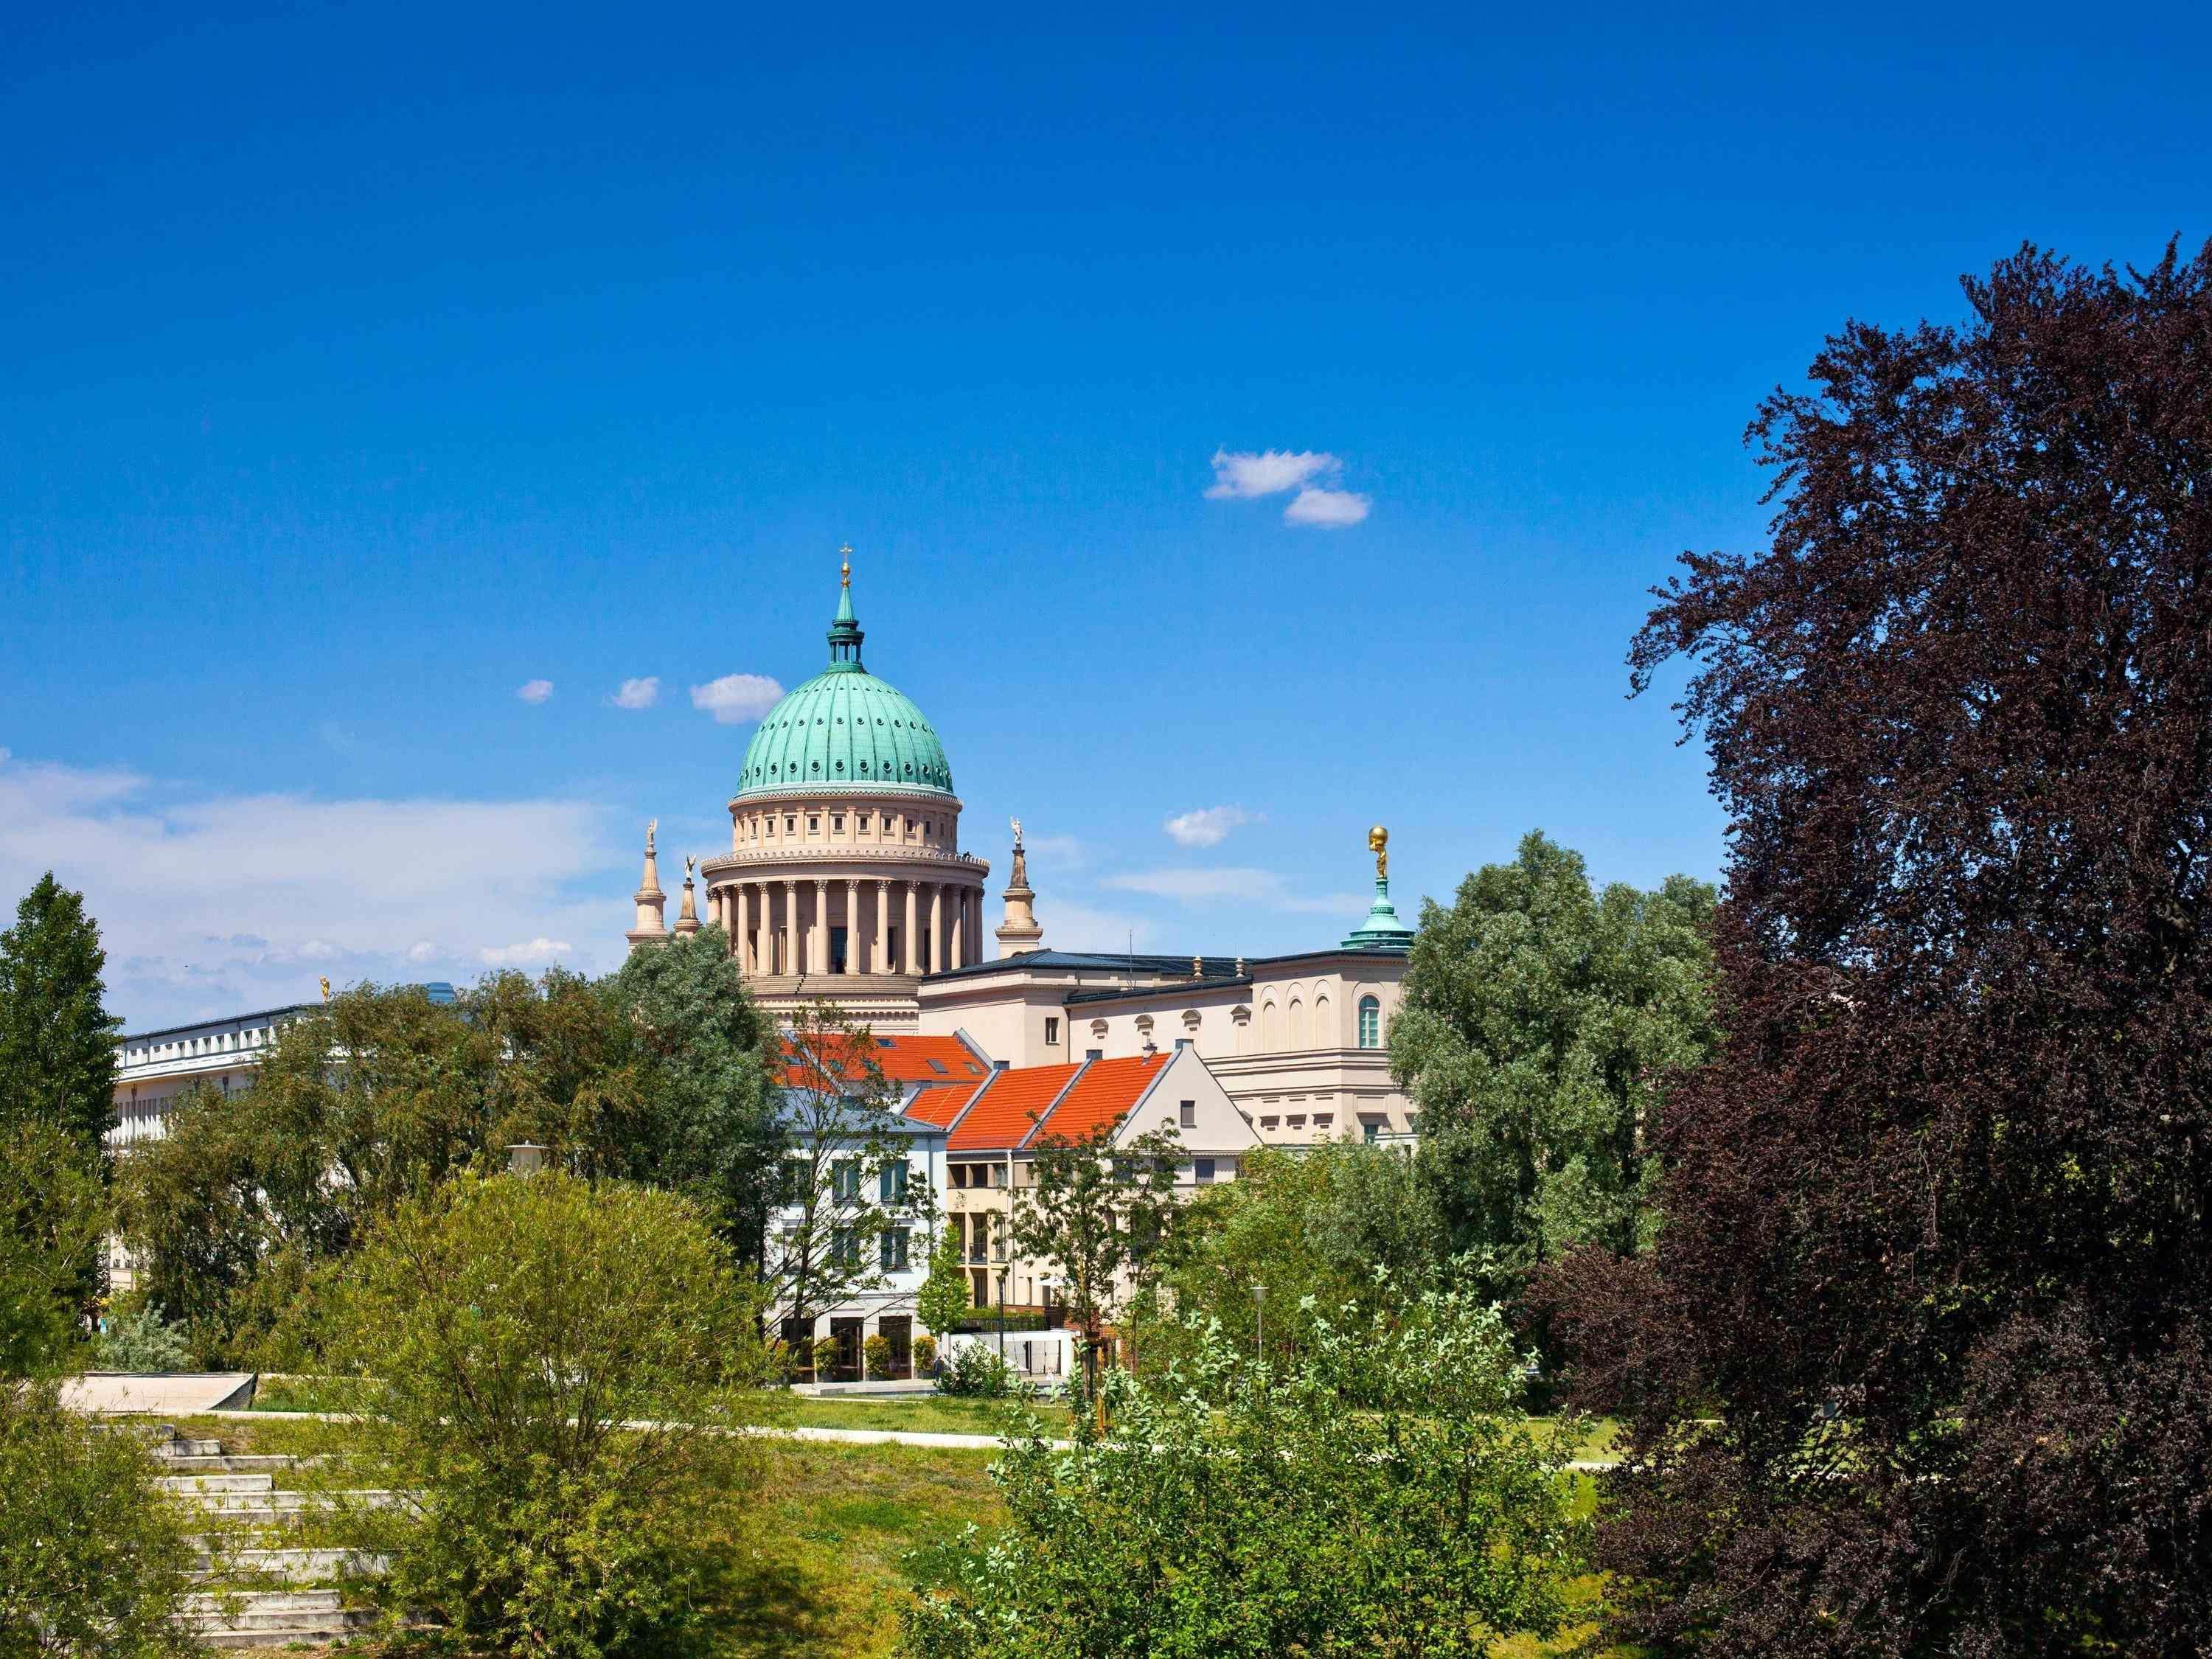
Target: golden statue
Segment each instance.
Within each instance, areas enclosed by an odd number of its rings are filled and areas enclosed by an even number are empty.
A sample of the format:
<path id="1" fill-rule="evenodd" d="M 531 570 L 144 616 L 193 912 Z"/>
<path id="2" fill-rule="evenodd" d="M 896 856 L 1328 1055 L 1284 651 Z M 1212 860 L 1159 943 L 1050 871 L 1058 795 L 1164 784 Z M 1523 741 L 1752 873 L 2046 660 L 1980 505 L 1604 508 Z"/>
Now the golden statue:
<path id="1" fill-rule="evenodd" d="M 1388 856 L 1387 848 L 1389 836 L 1387 829 L 1379 823 L 1371 827 L 1368 836 L 1368 846 L 1376 856 L 1377 879 L 1387 879 Z"/>
<path id="2" fill-rule="evenodd" d="M 329 1001 L 331 995 L 331 986 L 327 976 L 319 977 L 319 981 L 322 1000 L 325 1004 Z"/>

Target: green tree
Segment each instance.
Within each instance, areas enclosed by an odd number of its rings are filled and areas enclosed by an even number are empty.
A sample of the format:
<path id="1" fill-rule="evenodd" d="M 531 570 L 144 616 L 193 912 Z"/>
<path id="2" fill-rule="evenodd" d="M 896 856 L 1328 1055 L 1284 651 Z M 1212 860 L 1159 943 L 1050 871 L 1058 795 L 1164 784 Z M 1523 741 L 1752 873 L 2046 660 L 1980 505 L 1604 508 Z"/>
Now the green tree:
<path id="1" fill-rule="evenodd" d="M 1389 1043 L 1392 1072 L 1419 1110 L 1422 1168 L 1433 1183 L 1457 1249 L 1486 1251 L 1510 1279 L 1584 1241 L 1626 1256 L 1646 1244 L 1656 1220 L 1649 1206 L 1653 1119 L 1669 1076 L 1702 1061 L 1715 1044 L 1710 922 L 1717 896 L 1710 884 L 1677 875 L 1652 892 L 1615 883 L 1594 894 L 1581 857 L 1532 831 L 1510 864 L 1487 866 L 1467 878 L 1450 907 L 1425 902 Z"/>
<path id="2" fill-rule="evenodd" d="M 82 894 L 61 887 L 49 872 L 18 904 L 15 926 L 0 933 L 0 1118 L 42 1122 L 60 1129 L 96 1156 L 102 1154 L 104 1135 L 115 1124 L 116 1037 L 121 1025 L 104 1005 L 106 957 L 96 925 L 85 914 Z"/>
<path id="3" fill-rule="evenodd" d="M 0 1659 L 143 1659 L 198 1651 L 173 1620 L 191 1583 L 191 1557 L 177 1502 L 156 1486 L 158 1472 L 144 1444 L 127 1430 L 94 1423 L 60 1407 L 51 1383 L 0 1386 Z"/>
<path id="4" fill-rule="evenodd" d="M 1189 1334 L 1195 1324 L 1215 1323 L 1228 1339 L 1249 1350 L 1263 1338 L 1268 1355 L 1285 1363 L 1301 1349 L 1316 1319 L 1349 1303 L 1375 1311 L 1388 1294 L 1396 1297 L 1437 1285 L 1446 1267 L 1445 1228 L 1434 1193 L 1404 1150 L 1337 1139 L 1308 1148 L 1264 1147 L 1245 1159 L 1236 1180 L 1204 1189 L 1180 1211 L 1161 1258 L 1159 1295 L 1139 1312 L 1139 1350 L 1149 1372 L 1190 1352 Z"/>
<path id="5" fill-rule="evenodd" d="M 106 1206 L 96 1158 L 79 1141 L 55 1128 L 35 1121 L 0 1122 L 0 1395 L 8 1392 L 15 1380 L 50 1371 L 64 1364 L 77 1335 L 87 1261 L 98 1256 L 106 1224 Z"/>
<path id="6" fill-rule="evenodd" d="M 1103 1327 L 1151 1284 L 1176 1206 L 1174 1191 L 1180 1154 L 1176 1137 L 1170 1128 L 1149 1132 L 1117 1148 L 1112 1142 L 1118 1126 L 1109 1122 L 1077 1137 L 1048 1136 L 1036 1143 L 1031 1166 L 1031 1184 L 1016 1189 L 1010 1234 L 1015 1254 L 1049 1263 L 1057 1272 L 1069 1317 L 1085 1335 L 1084 1363 L 1086 1391 L 1095 1396 Z"/>
<path id="7" fill-rule="evenodd" d="M 1572 1429 L 1534 1432 L 1510 1413 L 1521 1361 L 1498 1311 L 1463 1293 L 1427 1292 L 1388 1315 L 1318 1316 L 1295 1365 L 1266 1365 L 1217 1331 L 1198 1331 L 1192 1357 L 1157 1389 L 1117 1371 L 1103 1385 L 1115 1409 L 1108 1431 L 1079 1417 L 1072 1449 L 1056 1449 L 1035 1419 L 994 1468 L 1009 1518 L 995 1534 L 970 1530 L 933 1563 L 936 1578 L 906 1615 L 901 1651 L 910 1659 L 1054 1659 L 1139 1654 L 1162 1658 L 1485 1656 L 1507 1638 L 1557 1632 L 1579 1543 L 1565 1468 L 1572 1455 Z"/>
<path id="8" fill-rule="evenodd" d="M 933 1212 L 933 1199 L 921 1183 L 909 1184 L 907 1145 L 893 1110 L 895 1094 L 875 1057 L 872 1039 L 831 1005 L 818 1002 L 799 1014 L 787 1034 L 780 1120 L 785 1148 L 780 1200 L 767 1243 L 763 1276 L 790 1343 L 810 1342 L 817 1319 L 852 1296 L 884 1284 L 880 1245 L 886 1236 Z"/>
<path id="9" fill-rule="evenodd" d="M 532 1177 L 465 1176 L 401 1203 L 342 1272 L 329 1346 L 362 1422 L 346 1431 L 349 1449 L 386 1486 L 421 1491 L 418 1505 L 344 1510 L 343 1527 L 356 1546 L 391 1555 L 392 1571 L 380 1593 L 396 1618 L 427 1613 L 460 1650 L 584 1656 L 687 1652 L 712 1638 L 730 1529 L 757 1476 L 757 1447 L 734 1429 L 737 1391 L 763 1381 L 757 1291 L 738 1276 L 708 1210 L 681 1196 L 549 1170 Z"/>
<path id="10" fill-rule="evenodd" d="M 957 1227 L 949 1221 L 939 1230 L 929 1261 L 927 1273 L 917 1297 L 916 1313 L 927 1330 L 942 1335 L 951 1331 L 972 1312 L 972 1293 L 969 1278 L 962 1259 L 961 1241 Z"/>

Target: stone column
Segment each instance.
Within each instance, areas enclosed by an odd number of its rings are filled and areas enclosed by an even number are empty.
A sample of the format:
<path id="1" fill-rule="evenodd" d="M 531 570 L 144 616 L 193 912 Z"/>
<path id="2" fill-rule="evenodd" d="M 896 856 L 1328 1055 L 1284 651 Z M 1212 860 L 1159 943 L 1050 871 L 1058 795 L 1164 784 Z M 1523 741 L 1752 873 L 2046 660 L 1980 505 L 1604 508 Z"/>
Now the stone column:
<path id="1" fill-rule="evenodd" d="M 887 880 L 880 879 L 873 884 L 876 901 L 875 930 L 872 951 L 872 961 L 877 972 L 889 974 L 896 972 L 896 967 L 890 958 L 889 945 L 890 883 Z"/>
<path id="2" fill-rule="evenodd" d="M 949 948 L 945 955 L 945 964 L 949 969 L 965 965 L 965 950 L 967 935 L 965 890 L 956 887 L 953 890 L 953 901 Z"/>
<path id="3" fill-rule="evenodd" d="M 846 971 L 849 975 L 865 972 L 864 938 L 859 896 L 860 884 L 857 878 L 848 878 L 846 883 L 846 905 L 848 921 L 848 948 Z"/>
<path id="4" fill-rule="evenodd" d="M 817 974 L 826 974 L 829 969 L 828 942 L 828 882 L 826 878 L 817 878 L 814 883 L 814 908 L 810 925 L 807 961 L 807 971 Z"/>
<path id="5" fill-rule="evenodd" d="M 945 887 L 942 883 L 932 884 L 931 896 L 928 958 L 924 966 L 924 973 L 937 971 L 937 965 L 945 960 Z"/>
<path id="6" fill-rule="evenodd" d="M 722 909 L 724 889 L 710 886 L 708 890 L 707 923 L 711 926 L 720 926 L 723 921 Z"/>
<path id="7" fill-rule="evenodd" d="M 797 923 L 799 888 L 796 880 L 787 878 L 784 883 L 784 912 L 779 934 L 781 953 L 778 971 L 787 975 L 798 972 L 797 956 L 800 938 Z"/>
<path id="8" fill-rule="evenodd" d="M 918 884 L 908 878 L 904 884 L 904 906 L 903 972 L 911 975 L 919 973 L 918 919 Z"/>

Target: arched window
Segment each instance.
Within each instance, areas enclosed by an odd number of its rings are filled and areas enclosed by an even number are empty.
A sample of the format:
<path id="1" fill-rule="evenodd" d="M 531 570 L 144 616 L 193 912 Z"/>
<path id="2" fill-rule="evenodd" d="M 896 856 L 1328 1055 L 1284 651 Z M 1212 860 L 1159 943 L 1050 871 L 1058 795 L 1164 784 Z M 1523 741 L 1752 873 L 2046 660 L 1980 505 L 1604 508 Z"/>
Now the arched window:
<path id="1" fill-rule="evenodd" d="M 1380 1000 L 1372 994 L 1361 997 L 1358 1005 L 1358 1046 L 1364 1050 L 1380 1047 Z"/>

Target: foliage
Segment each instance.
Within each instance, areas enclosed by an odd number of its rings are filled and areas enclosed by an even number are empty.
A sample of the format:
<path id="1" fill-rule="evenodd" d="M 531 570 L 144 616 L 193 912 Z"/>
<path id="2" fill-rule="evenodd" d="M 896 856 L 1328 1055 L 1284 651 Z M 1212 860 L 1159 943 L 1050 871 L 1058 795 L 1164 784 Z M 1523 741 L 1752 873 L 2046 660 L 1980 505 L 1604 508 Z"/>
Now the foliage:
<path id="1" fill-rule="evenodd" d="M 968 1398 L 1004 1399 L 1016 1396 L 1024 1387 L 1018 1372 L 984 1339 L 965 1340 L 950 1350 L 950 1356 L 937 1379 L 937 1389 L 945 1395 Z"/>
<path id="2" fill-rule="evenodd" d="M 359 1388 L 352 1445 L 386 1486 L 424 1492 L 418 1507 L 349 1511 L 356 1541 L 394 1558 L 382 1595 L 395 1611 L 428 1613 L 457 1649 L 576 1656 L 683 1652 L 710 1637 L 722 1557 L 714 1545 L 752 1481 L 756 1450 L 731 1428 L 732 1390 L 763 1380 L 756 1305 L 699 1205 L 674 1195 L 555 1173 L 527 1178 L 461 1176 L 429 1195 L 405 1200 L 347 1267 L 333 1350 Z"/>
<path id="3" fill-rule="evenodd" d="M 163 1321 L 159 1305 L 146 1302 L 112 1316 L 95 1346 L 96 1368 L 105 1370 L 144 1374 L 176 1373 L 193 1369 L 193 1354 L 185 1333 Z"/>
<path id="4" fill-rule="evenodd" d="M 85 915 L 82 894 L 61 888 L 49 872 L 18 904 L 15 926 L 0 933 L 0 1121 L 35 1121 L 58 1128 L 94 1158 L 102 1152 L 102 1137 L 115 1124 L 116 1036 L 121 1024 L 104 1007 L 105 953 L 96 925 Z"/>
<path id="5" fill-rule="evenodd" d="M 869 1377 L 880 1379 L 889 1376 L 892 1369 L 892 1345 L 887 1337 L 877 1333 L 866 1338 L 862 1345 L 866 1370 Z"/>
<path id="6" fill-rule="evenodd" d="M 0 1386 L 0 1659 L 139 1659 L 191 1653 L 195 1648 L 170 1622 L 191 1581 L 184 1522 L 175 1503 L 155 1486 L 156 1470 L 146 1447 L 128 1431 L 101 1426 L 61 1408 L 51 1383 Z"/>
<path id="7" fill-rule="evenodd" d="M 288 1367 L 316 1364 L 312 1306 L 326 1267 L 347 1255 L 380 1218 L 460 1170 L 501 1168 L 508 1144 L 537 1141 L 573 1173 L 641 1179 L 702 1198 L 727 1236 L 757 1240 L 757 1191 L 773 1159 L 765 1147 L 758 1054 L 743 1048 L 757 1016 L 696 939 L 639 954 L 666 959 L 597 984 L 556 970 L 537 981 L 497 974 L 453 1004 L 433 1004 L 419 988 L 356 987 L 282 1029 L 249 1086 L 231 1096 L 198 1090 L 170 1113 L 166 1137 L 136 1150 L 121 1171 L 118 1206 L 145 1291 L 188 1328 L 199 1356 L 209 1364 L 270 1359 Z M 285 1351 L 265 1349 L 281 1328 Z"/>
<path id="8" fill-rule="evenodd" d="M 1752 428 L 1778 478 L 1771 547 L 1753 556 L 1690 556 L 1633 648 L 1637 685 L 1678 653 L 1693 663 L 1683 712 L 1708 741 L 1732 847 L 1718 938 L 1728 1044 L 1670 1103 L 1661 1131 L 1667 1225 L 1648 1265 L 1575 1261 L 1552 1287 L 1595 1386 L 1637 1401 L 1631 1470 L 1612 1489 L 1601 1558 L 1641 1584 L 1624 1629 L 1666 1652 L 1877 1656 L 2200 1652 L 2212 1647 L 2212 248 L 2126 274 L 2070 267 L 2030 247 L 1966 286 L 1968 320 L 1893 331 L 1852 322 L 1814 361 L 1814 392 L 1773 393 Z"/>
<path id="9" fill-rule="evenodd" d="M 957 1224 L 948 1221 L 939 1233 L 929 1259 L 927 1274 L 916 1298 L 916 1314 L 928 1331 L 941 1334 L 951 1332 L 972 1313 L 972 1285 L 963 1261 L 960 1234 Z"/>
<path id="10" fill-rule="evenodd" d="M 1312 1320 L 1310 1340 L 1292 1367 L 1267 1366 L 1214 1331 L 1159 1389 L 1113 1371 L 1104 1384 L 1114 1415 L 1107 1432 L 1079 1418 L 1073 1450 L 1054 1450 L 1037 1425 L 1006 1451 L 995 1470 L 1011 1521 L 988 1537 L 971 1529 L 939 1568 L 942 1583 L 909 1613 L 902 1650 L 913 1659 L 1017 1659 L 1139 1653 L 1157 1656 L 1481 1655 L 1507 1632 L 1550 1633 L 1560 1626 L 1576 1540 L 1564 1471 L 1572 1441 L 1505 1422 L 1519 1360 L 1500 1316 L 1460 1296 L 1432 1292 L 1411 1301 L 1398 1322 L 1350 1310 Z"/>
<path id="11" fill-rule="evenodd" d="M 97 1260 L 106 1224 L 106 1206 L 95 1159 L 76 1139 L 58 1129 L 30 1121 L 0 1121 L 0 1392 L 14 1379 L 48 1371 L 61 1365 L 76 1340 L 88 1261 Z"/>
<path id="12" fill-rule="evenodd" d="M 1434 1193 L 1404 1151 L 1337 1139 L 1303 1149 L 1263 1148 L 1244 1159 L 1236 1180 L 1204 1188 L 1182 1208 L 1161 1254 L 1160 1294 L 1133 1308 L 1138 1356 L 1148 1372 L 1188 1353 L 1192 1331 L 1208 1322 L 1247 1351 L 1263 1335 L 1271 1357 L 1287 1362 L 1303 1345 L 1316 1310 L 1352 1303 L 1376 1308 L 1387 1283 L 1395 1294 L 1437 1284 L 1446 1267 L 1444 1227 Z"/>
<path id="13" fill-rule="evenodd" d="M 884 1077 L 869 1031 L 849 1022 L 834 1005 L 818 1002 L 799 1014 L 785 1036 L 787 1069 L 782 1091 L 783 1185 L 767 1245 L 763 1274 L 793 1343 L 810 1333 L 822 1312 L 885 1282 L 879 1264 L 879 1243 L 886 1231 L 932 1213 L 932 1196 L 921 1182 L 907 1187 L 907 1143 L 896 1128 L 895 1091 Z M 898 1182 L 897 1194 L 886 1201 L 881 1190 L 886 1178 Z"/>
<path id="14" fill-rule="evenodd" d="M 1117 1126 L 1109 1122 L 1076 1137 L 1048 1136 L 1035 1144 L 1031 1185 L 1016 1189 L 1011 1229 L 1013 1253 L 1053 1266 L 1070 1321 L 1086 1334 L 1085 1367 L 1086 1387 L 1094 1387 L 1103 1327 L 1152 1281 L 1176 1208 L 1174 1193 L 1179 1156 L 1176 1136 L 1170 1128 L 1149 1132 L 1117 1148 L 1112 1144 Z"/>
<path id="15" fill-rule="evenodd" d="M 914 1369 L 917 1376 L 926 1376 L 934 1368 L 938 1356 L 938 1346 L 935 1338 L 927 1332 L 919 1332 L 913 1336 L 911 1346 Z"/>
<path id="16" fill-rule="evenodd" d="M 1710 885 L 1677 875 L 1650 893 L 1619 883 L 1594 894 L 1581 857 L 1534 831 L 1522 840 L 1515 862 L 1486 866 L 1466 878 L 1450 908 L 1425 902 L 1389 1043 L 1392 1071 L 1419 1109 L 1422 1165 L 1443 1206 L 1455 1250 L 1486 1252 L 1514 1285 L 1527 1267 L 1585 1241 L 1626 1256 L 1645 1246 L 1652 1230 L 1649 1133 L 1668 1074 L 1702 1060 L 1714 1042 L 1709 929 L 1715 894 Z"/>

